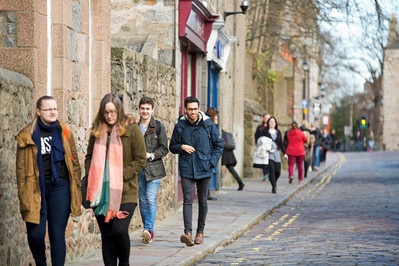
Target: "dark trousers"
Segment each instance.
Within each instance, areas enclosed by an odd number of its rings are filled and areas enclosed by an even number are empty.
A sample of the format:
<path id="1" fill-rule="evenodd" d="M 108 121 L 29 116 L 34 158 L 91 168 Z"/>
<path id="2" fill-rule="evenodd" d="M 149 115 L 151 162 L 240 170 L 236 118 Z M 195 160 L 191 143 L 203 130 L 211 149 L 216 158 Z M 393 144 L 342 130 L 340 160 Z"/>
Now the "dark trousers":
<path id="1" fill-rule="evenodd" d="M 269 179 L 272 186 L 272 188 L 276 188 L 277 182 L 281 174 L 281 163 L 278 163 L 272 160 L 269 160 L 269 166 L 268 164 L 269 170 Z"/>
<path id="2" fill-rule="evenodd" d="M 263 174 L 264 176 L 269 175 L 269 167 L 270 166 L 266 165 L 262 168 Z"/>
<path id="3" fill-rule="evenodd" d="M 238 184 L 242 184 L 243 183 L 240 177 L 236 171 L 235 172 L 234 165 L 226 165 L 226 167 L 228 170 L 233 176 L 235 180 L 236 180 Z"/>
<path id="4" fill-rule="evenodd" d="M 69 179 L 60 178 L 53 184 L 50 180 L 46 180 L 45 187 L 45 199 L 47 206 L 47 211 L 40 210 L 40 224 L 26 223 L 28 242 L 31 251 L 36 264 L 37 265 L 46 265 L 45 245 L 46 221 L 48 221 L 48 232 L 50 243 L 51 256 L 52 266 L 65 265 L 66 250 L 65 237 L 65 232 L 70 212 L 70 188 Z"/>
<path id="5" fill-rule="evenodd" d="M 105 223 L 105 216 L 101 215 L 96 216 L 97 221 L 100 229 L 101 234 L 102 246 L 102 251 L 103 261 L 105 266 L 116 266 L 119 257 L 119 265 L 129 265 L 130 247 L 130 239 L 128 230 L 131 219 L 137 205 L 136 203 L 125 203 L 120 205 L 120 211 L 125 211 L 129 213 L 129 214 L 126 218 L 120 219 L 116 217 L 110 220 L 109 223 Z"/>
<path id="6" fill-rule="evenodd" d="M 210 177 L 201 179 L 190 179 L 181 177 L 181 183 L 183 194 L 183 209 L 184 231 L 185 233 L 189 232 L 192 233 L 192 208 L 194 196 L 195 186 L 197 187 L 198 205 L 199 205 L 198 210 L 197 233 L 203 233 L 204 231 L 205 223 L 208 210 L 207 199 L 207 195 L 210 181 Z"/>
<path id="7" fill-rule="evenodd" d="M 306 178 L 308 174 L 308 170 L 311 164 L 311 160 L 304 160 L 304 177 Z"/>

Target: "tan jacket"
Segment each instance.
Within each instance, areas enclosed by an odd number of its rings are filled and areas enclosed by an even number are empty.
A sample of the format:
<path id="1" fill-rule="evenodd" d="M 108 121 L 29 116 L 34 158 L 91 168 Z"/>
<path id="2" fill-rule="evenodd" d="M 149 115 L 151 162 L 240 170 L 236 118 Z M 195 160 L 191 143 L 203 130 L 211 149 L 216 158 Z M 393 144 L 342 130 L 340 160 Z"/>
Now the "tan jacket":
<path id="1" fill-rule="evenodd" d="M 38 149 L 32 138 L 33 129 L 31 125 L 36 124 L 34 121 L 20 131 L 16 137 L 17 143 L 16 168 L 18 194 L 20 202 L 20 210 L 23 220 L 27 222 L 38 224 L 40 223 L 41 195 L 39 184 L 39 171 L 36 158 L 38 151 Z M 65 160 L 69 174 L 70 184 L 70 190 L 71 200 L 70 207 L 72 216 L 77 216 L 81 215 L 81 205 L 82 199 L 80 187 L 81 169 L 78 158 L 74 137 L 71 131 L 66 125 L 65 123 L 60 122 L 60 126 L 62 133 L 62 139 L 65 152 Z"/>

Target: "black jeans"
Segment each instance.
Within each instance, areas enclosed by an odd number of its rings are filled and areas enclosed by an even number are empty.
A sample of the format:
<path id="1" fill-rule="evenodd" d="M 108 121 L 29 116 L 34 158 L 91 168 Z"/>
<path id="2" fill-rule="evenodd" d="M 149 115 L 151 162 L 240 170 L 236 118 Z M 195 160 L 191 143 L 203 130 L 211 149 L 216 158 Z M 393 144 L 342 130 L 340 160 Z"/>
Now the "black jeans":
<path id="1" fill-rule="evenodd" d="M 119 257 L 119 265 L 129 265 L 130 247 L 130 239 L 128 230 L 131 219 L 137 205 L 136 203 L 125 203 L 120 205 L 120 211 L 126 211 L 130 214 L 126 218 L 120 219 L 116 217 L 110 220 L 109 223 L 105 223 L 105 216 L 101 215 L 96 216 L 97 221 L 100 229 L 102 241 L 102 251 L 103 261 L 105 266 L 116 266 Z"/>
<path id="2" fill-rule="evenodd" d="M 199 206 L 198 210 L 197 233 L 203 233 L 204 231 L 205 223 L 208 210 L 207 199 L 208 190 L 210 181 L 210 177 L 201 179 L 190 179 L 181 177 L 181 183 L 183 194 L 183 209 L 184 231 L 185 233 L 189 232 L 192 233 L 192 208 L 194 196 L 195 184 L 197 189 L 198 202 Z"/>
<path id="3" fill-rule="evenodd" d="M 271 160 L 269 160 L 269 179 L 271 184 L 273 188 L 276 188 L 277 182 L 281 174 L 281 163 L 276 163 L 275 161 Z"/>
<path id="4" fill-rule="evenodd" d="M 233 176 L 237 182 L 238 184 L 242 184 L 243 183 L 240 177 L 236 171 L 235 172 L 234 165 L 226 165 L 226 167 L 228 170 Z"/>

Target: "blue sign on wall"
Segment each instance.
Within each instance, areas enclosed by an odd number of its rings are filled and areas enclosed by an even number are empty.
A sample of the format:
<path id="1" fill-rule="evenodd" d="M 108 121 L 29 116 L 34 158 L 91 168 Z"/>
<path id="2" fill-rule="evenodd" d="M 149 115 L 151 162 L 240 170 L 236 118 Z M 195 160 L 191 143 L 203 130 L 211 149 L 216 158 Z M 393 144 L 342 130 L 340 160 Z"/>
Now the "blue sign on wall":
<path id="1" fill-rule="evenodd" d="M 303 99 L 301 105 L 302 105 L 302 109 L 308 108 L 308 103 L 307 99 Z"/>

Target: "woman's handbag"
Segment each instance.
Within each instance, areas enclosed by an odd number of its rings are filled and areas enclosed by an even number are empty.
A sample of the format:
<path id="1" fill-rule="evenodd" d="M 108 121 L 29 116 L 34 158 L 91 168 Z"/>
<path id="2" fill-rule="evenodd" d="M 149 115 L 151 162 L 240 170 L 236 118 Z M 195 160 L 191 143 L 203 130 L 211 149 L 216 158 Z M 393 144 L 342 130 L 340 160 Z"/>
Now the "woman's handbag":
<path id="1" fill-rule="evenodd" d="M 222 130 L 222 136 L 224 143 L 224 149 L 231 151 L 235 150 L 235 148 L 236 146 L 234 137 L 232 133 Z"/>
<path id="2" fill-rule="evenodd" d="M 89 177 L 85 176 L 81 179 L 81 184 L 82 202 L 82 206 L 86 209 L 90 209 L 90 201 L 86 200 L 87 189 L 88 183 L 88 178 Z"/>

